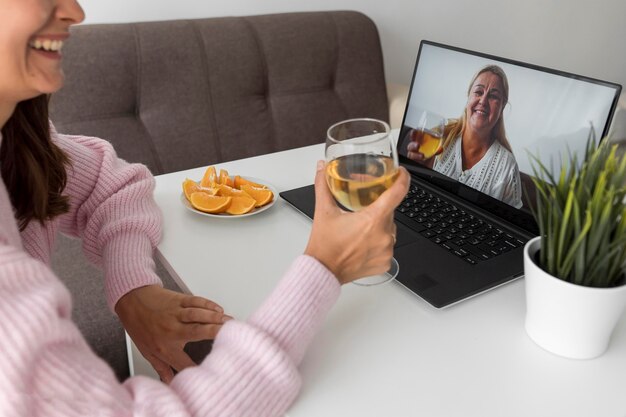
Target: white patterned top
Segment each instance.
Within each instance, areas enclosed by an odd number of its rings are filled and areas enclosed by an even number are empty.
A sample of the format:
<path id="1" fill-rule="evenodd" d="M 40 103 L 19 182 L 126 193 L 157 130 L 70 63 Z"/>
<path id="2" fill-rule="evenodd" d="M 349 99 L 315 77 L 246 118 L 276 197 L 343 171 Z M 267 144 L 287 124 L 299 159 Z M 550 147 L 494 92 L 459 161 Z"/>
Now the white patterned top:
<path id="1" fill-rule="evenodd" d="M 522 208 L 522 191 L 519 170 L 514 155 L 495 140 L 481 160 L 468 170 L 463 171 L 462 164 L 462 140 L 458 136 L 447 147 L 443 152 L 435 158 L 433 169 L 449 177 L 499 200 L 517 208 Z"/>

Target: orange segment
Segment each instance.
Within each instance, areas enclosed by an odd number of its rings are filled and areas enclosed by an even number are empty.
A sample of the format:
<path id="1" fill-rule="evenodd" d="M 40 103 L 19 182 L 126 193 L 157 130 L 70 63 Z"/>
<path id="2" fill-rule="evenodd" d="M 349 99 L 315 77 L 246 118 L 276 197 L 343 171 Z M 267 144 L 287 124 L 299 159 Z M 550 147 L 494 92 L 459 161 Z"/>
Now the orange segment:
<path id="1" fill-rule="evenodd" d="M 190 198 L 190 202 L 192 206 L 196 209 L 200 211 L 214 214 L 223 212 L 227 210 L 232 201 L 232 197 L 215 196 L 202 192 L 196 192 L 191 194 Z"/>
<path id="2" fill-rule="evenodd" d="M 217 191 L 217 195 L 225 196 L 238 197 L 244 197 L 253 198 L 244 191 L 233 188 L 227 185 L 221 184 L 216 184 Z"/>
<path id="3" fill-rule="evenodd" d="M 255 206 L 256 202 L 253 198 L 244 196 L 237 196 L 233 197 L 226 197 L 232 199 L 231 203 L 226 210 L 226 213 L 233 215 L 239 215 L 247 213 L 251 211 Z"/>
<path id="4" fill-rule="evenodd" d="M 256 200 L 256 207 L 260 207 L 267 204 L 272 201 L 273 197 L 273 192 L 266 188 L 255 187 L 247 184 L 242 184 L 241 189 L 252 197 Z"/>
<path id="5" fill-rule="evenodd" d="M 237 175 L 234 180 L 234 188 L 241 189 L 241 186 L 245 184 L 260 188 L 267 188 L 265 185 L 256 183 L 245 179 Z"/>
<path id="6" fill-rule="evenodd" d="M 215 188 L 208 188 L 202 187 L 192 180 L 187 178 L 182 184 L 184 193 L 187 199 L 190 200 L 190 196 L 195 192 L 203 192 L 211 195 L 215 195 L 219 190 Z"/>
<path id="7" fill-rule="evenodd" d="M 203 187 L 213 187 L 213 186 L 217 181 L 218 177 L 217 176 L 216 170 L 214 166 L 209 166 L 206 170 L 200 184 Z"/>
<path id="8" fill-rule="evenodd" d="M 231 179 L 227 170 L 221 168 L 218 181 L 219 185 L 220 184 L 226 185 L 232 187 L 234 186 L 233 180 Z"/>

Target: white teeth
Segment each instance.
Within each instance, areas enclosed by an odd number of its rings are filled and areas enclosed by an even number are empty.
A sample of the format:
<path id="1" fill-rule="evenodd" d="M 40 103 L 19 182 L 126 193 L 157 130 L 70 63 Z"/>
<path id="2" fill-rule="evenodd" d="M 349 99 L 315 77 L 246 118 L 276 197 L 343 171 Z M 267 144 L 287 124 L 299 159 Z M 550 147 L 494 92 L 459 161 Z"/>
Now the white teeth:
<path id="1" fill-rule="evenodd" d="M 48 51 L 57 52 L 61 50 L 63 46 L 63 41 L 59 40 L 42 39 L 37 39 L 30 42 L 28 45 L 35 49 Z"/>

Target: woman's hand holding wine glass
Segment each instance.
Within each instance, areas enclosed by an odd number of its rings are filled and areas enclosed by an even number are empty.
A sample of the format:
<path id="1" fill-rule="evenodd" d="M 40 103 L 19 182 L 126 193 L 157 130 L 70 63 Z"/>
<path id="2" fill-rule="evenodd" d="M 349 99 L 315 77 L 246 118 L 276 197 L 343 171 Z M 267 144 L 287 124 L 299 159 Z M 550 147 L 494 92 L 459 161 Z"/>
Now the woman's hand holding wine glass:
<path id="1" fill-rule="evenodd" d="M 364 219 L 363 232 L 370 240 L 383 239 L 385 251 L 371 253 L 375 260 L 388 259 L 392 256 L 395 239 L 395 225 L 393 221 L 393 211 L 402 200 L 407 191 L 408 179 L 404 178 L 399 187 L 393 187 L 401 171 L 398 167 L 398 158 L 395 143 L 390 134 L 390 129 L 387 123 L 373 119 L 352 119 L 335 124 L 328 129 L 326 144 L 326 177 L 328 188 L 339 204 L 351 211 L 363 213 L 358 219 Z M 354 283 L 362 285 L 374 285 L 389 281 L 397 275 L 399 268 L 397 261 L 391 257 L 391 264 L 386 275 L 380 275 L 380 271 L 372 270 L 370 276 L 363 275 L 364 278 Z M 387 195 L 386 191 L 392 187 L 396 190 L 381 203 L 389 212 L 376 211 L 377 201 L 381 195 Z M 385 223 L 383 235 L 377 234 L 382 229 L 377 225 L 368 226 L 367 219 L 376 224 L 376 216 L 383 216 Z M 341 229 L 336 229 L 334 233 L 342 233 Z M 372 206 L 372 214 L 367 210 Z M 355 243 L 346 242 L 347 246 Z"/>
<path id="2" fill-rule="evenodd" d="M 396 182 L 376 201 L 357 213 L 350 213 L 338 207 L 326 183 L 324 161 L 319 161 L 315 184 L 316 203 L 313 226 L 305 254 L 313 256 L 333 272 L 342 285 L 365 276 L 379 276 L 389 269 L 392 257 L 396 231 L 392 213 L 407 193 L 410 180 L 409 175 L 404 168 L 400 168 Z"/>

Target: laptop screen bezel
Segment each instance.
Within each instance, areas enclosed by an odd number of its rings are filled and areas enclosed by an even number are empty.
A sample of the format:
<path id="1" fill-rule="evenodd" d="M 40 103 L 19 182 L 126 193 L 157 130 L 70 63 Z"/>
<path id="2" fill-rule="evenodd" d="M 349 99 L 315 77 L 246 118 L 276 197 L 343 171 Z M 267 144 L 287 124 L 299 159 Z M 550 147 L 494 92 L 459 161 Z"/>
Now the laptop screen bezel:
<path id="1" fill-rule="evenodd" d="M 417 177 L 456 196 L 461 199 L 479 207 L 500 218 L 521 228 L 534 235 L 538 235 L 538 227 L 531 213 L 523 209 L 517 209 L 490 196 L 419 164 L 402 155 L 399 148 L 402 142 L 398 140 L 398 151 L 400 164 Z M 408 111 L 412 96 L 422 50 L 425 45 L 429 45 L 475 56 L 570 78 L 601 85 L 615 89 L 615 95 L 600 139 L 604 139 L 608 133 L 620 97 L 622 86 L 618 84 L 523 62 L 475 51 L 427 40 L 421 40 L 415 63 L 401 127 L 405 126 Z"/>

